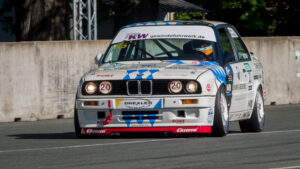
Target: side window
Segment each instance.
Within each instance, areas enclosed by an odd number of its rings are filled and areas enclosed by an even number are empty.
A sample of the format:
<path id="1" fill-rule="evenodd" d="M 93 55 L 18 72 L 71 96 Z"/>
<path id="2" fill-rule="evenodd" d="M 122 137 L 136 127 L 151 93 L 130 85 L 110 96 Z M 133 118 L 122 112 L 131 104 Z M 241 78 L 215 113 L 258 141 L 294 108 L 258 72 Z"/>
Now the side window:
<path id="1" fill-rule="evenodd" d="M 224 59 L 223 57 L 224 63 L 225 63 L 236 60 L 234 56 L 233 48 L 231 44 L 230 40 L 226 32 L 225 28 L 221 28 L 218 30 L 221 43 L 221 44 L 223 51 L 223 55 Z"/>
<path id="2" fill-rule="evenodd" d="M 249 55 L 246 48 L 243 43 L 241 39 L 233 29 L 229 27 L 228 30 L 231 36 L 236 47 L 238 57 L 240 61 L 244 61 L 249 60 Z"/>

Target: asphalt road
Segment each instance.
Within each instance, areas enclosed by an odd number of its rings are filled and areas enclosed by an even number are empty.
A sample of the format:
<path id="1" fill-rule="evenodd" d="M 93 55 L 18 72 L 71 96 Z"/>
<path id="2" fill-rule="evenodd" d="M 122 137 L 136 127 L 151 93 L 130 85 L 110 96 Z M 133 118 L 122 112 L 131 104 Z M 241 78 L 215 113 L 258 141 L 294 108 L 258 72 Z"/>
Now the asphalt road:
<path id="1" fill-rule="evenodd" d="M 165 169 L 172 168 L 182 168 L 186 169 L 191 168 L 239 168 L 300 168 L 300 105 L 287 105 L 285 106 L 278 106 L 266 107 L 266 123 L 264 132 L 260 133 L 241 133 L 237 122 L 230 124 L 230 134 L 223 138 L 219 138 L 204 136 L 191 136 L 179 137 L 177 136 L 167 137 L 160 135 L 127 136 L 86 139 L 77 139 L 73 133 L 73 119 L 66 119 L 32 122 L 0 123 L 0 169 L 6 168 L 10 169 L 17 168 L 27 169 L 32 168 L 53 168 L 57 169 L 76 168 L 99 168 L 108 169 L 119 168 L 140 169 L 147 168 L 152 169 L 161 168 Z"/>

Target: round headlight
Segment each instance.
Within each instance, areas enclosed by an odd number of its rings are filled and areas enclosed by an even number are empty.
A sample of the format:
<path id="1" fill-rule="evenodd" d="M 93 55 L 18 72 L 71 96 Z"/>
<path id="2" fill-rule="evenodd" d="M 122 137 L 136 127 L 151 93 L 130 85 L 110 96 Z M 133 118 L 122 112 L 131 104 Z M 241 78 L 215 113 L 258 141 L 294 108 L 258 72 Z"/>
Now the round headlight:
<path id="1" fill-rule="evenodd" d="M 179 93 L 182 89 L 182 82 L 180 81 L 172 81 L 169 83 L 169 87 L 167 88 L 169 88 L 169 92 L 174 93 Z"/>
<path id="2" fill-rule="evenodd" d="M 112 86 L 111 82 L 108 81 L 104 81 L 100 83 L 99 87 L 99 91 L 103 94 L 109 94 L 112 90 Z"/>
<path id="3" fill-rule="evenodd" d="M 97 88 L 96 84 L 94 82 L 90 82 L 85 85 L 85 89 L 86 93 L 90 94 L 94 94 L 96 92 Z"/>
<path id="4" fill-rule="evenodd" d="M 196 92 L 198 88 L 198 84 L 194 81 L 189 81 L 186 85 L 186 90 L 190 93 L 195 93 Z"/>

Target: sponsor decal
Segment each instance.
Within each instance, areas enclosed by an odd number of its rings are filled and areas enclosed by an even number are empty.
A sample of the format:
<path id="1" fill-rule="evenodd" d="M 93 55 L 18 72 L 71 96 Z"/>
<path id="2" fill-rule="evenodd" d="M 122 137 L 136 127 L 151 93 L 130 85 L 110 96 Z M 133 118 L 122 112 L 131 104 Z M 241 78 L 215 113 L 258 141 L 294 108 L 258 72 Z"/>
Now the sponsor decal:
<path id="1" fill-rule="evenodd" d="M 172 123 L 178 123 L 176 124 L 180 123 L 184 123 L 186 121 L 183 119 L 175 119 L 177 120 L 172 120 Z"/>
<path id="2" fill-rule="evenodd" d="M 192 133 L 197 132 L 198 128 L 194 128 L 188 129 L 179 128 L 175 131 L 178 133 Z"/>
<path id="3" fill-rule="evenodd" d="M 145 39 L 146 39 L 149 34 L 147 33 L 131 33 L 133 34 L 128 34 L 126 37 L 126 39 L 130 40 Z"/>
<path id="4" fill-rule="evenodd" d="M 126 75 L 123 79 L 124 80 L 142 79 L 146 79 L 151 80 L 153 79 L 153 74 L 154 74 L 160 71 L 159 69 L 149 69 L 151 70 L 145 69 L 141 69 L 139 70 L 127 70 L 127 74 Z"/>
<path id="5" fill-rule="evenodd" d="M 111 74 L 102 74 L 104 75 L 99 74 L 101 75 L 96 75 L 96 77 L 113 77 L 115 75 Z"/>
<path id="6" fill-rule="evenodd" d="M 253 63 L 256 69 L 262 69 L 262 64 L 257 62 Z"/>
<path id="7" fill-rule="evenodd" d="M 236 90 L 246 89 L 246 84 L 236 84 L 238 85 L 233 85 L 233 89 Z"/>
<path id="8" fill-rule="evenodd" d="M 212 28 L 206 26 L 202 26 L 188 25 L 182 26 L 178 25 L 180 26 L 168 26 L 167 30 L 165 27 L 159 26 L 137 27 L 133 27 L 126 29 L 122 29 L 116 36 L 113 40 L 112 43 L 113 44 L 121 42 L 125 40 L 131 40 L 150 39 L 159 39 L 164 38 L 171 39 L 175 38 L 182 39 L 204 39 L 209 41 L 216 42 L 216 37 Z M 184 32 L 181 30 L 185 30 Z"/>
<path id="9" fill-rule="evenodd" d="M 254 75 L 254 79 L 261 79 L 263 77 L 260 75 Z"/>
<path id="10" fill-rule="evenodd" d="M 211 90 L 211 84 L 209 82 L 206 86 L 207 91 L 210 92 Z"/>
<path id="11" fill-rule="evenodd" d="M 213 121 L 213 114 L 214 116 L 213 110 L 211 107 L 208 112 L 208 116 L 207 120 L 210 125 Z"/>
<path id="12" fill-rule="evenodd" d="M 253 87 L 252 85 L 249 85 L 248 88 L 249 91 L 252 91 Z"/>
<path id="13" fill-rule="evenodd" d="M 253 82 L 252 77 L 252 72 L 248 72 L 248 77 L 249 83 L 252 83 Z"/>
<path id="14" fill-rule="evenodd" d="M 128 43 L 119 43 L 115 45 L 114 50 L 123 48 L 127 48 L 128 47 Z"/>
<path id="15" fill-rule="evenodd" d="M 197 59 L 193 61 L 192 64 L 192 65 L 196 65 L 200 64 L 199 60 Z"/>
<path id="16" fill-rule="evenodd" d="M 232 87 L 231 84 L 226 84 L 226 92 L 231 92 L 232 89 L 230 88 Z"/>
<path id="17" fill-rule="evenodd" d="M 252 70 L 249 64 L 250 63 L 244 63 L 245 68 L 247 72 L 251 72 Z"/>
<path id="18" fill-rule="evenodd" d="M 159 34 L 157 35 L 150 35 L 150 38 L 184 38 L 199 39 L 206 39 L 206 37 L 202 35 L 188 34 Z"/>
<path id="19" fill-rule="evenodd" d="M 151 106 L 152 104 L 152 102 L 151 101 L 147 99 L 144 99 L 142 100 L 126 101 L 125 101 L 122 103 L 126 106 L 124 107 L 131 108 L 146 108 Z"/>
<path id="20" fill-rule="evenodd" d="M 158 108 L 162 108 L 162 104 L 161 99 L 116 99 L 116 108 L 121 109 L 132 109 L 153 108 L 157 109 Z"/>
<path id="21" fill-rule="evenodd" d="M 86 134 L 105 134 L 106 133 L 106 129 L 87 129 L 86 132 Z"/>

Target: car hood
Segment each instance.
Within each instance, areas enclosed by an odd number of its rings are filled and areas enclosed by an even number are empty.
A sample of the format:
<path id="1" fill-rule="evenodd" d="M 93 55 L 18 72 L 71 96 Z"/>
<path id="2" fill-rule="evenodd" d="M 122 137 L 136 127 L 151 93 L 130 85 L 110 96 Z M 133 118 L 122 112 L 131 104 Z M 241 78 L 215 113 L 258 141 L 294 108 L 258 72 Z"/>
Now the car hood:
<path id="1" fill-rule="evenodd" d="M 198 61 L 186 61 L 175 60 L 171 61 L 144 61 L 136 62 L 138 61 L 132 62 L 118 62 L 102 64 L 99 68 L 91 71 L 84 75 L 84 81 L 101 80 L 119 80 L 142 79 L 197 79 L 200 75 L 213 67 L 219 67 L 218 62 Z"/>

